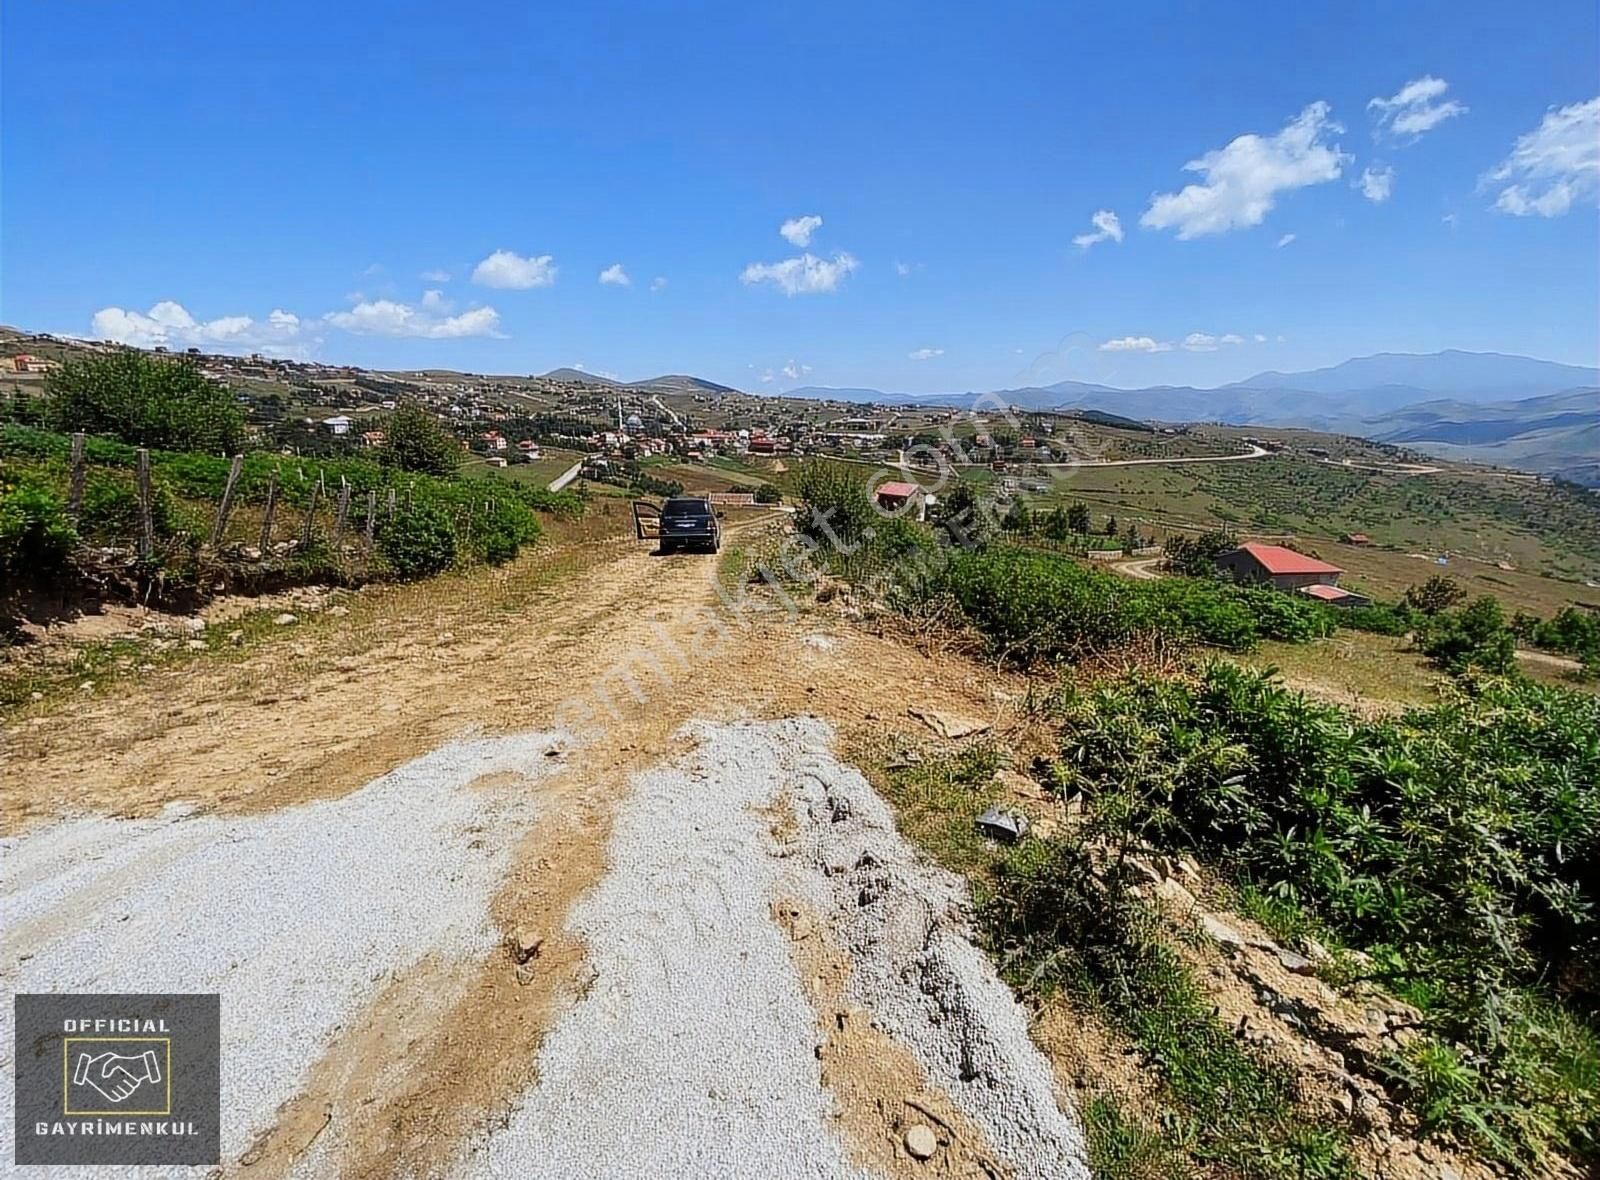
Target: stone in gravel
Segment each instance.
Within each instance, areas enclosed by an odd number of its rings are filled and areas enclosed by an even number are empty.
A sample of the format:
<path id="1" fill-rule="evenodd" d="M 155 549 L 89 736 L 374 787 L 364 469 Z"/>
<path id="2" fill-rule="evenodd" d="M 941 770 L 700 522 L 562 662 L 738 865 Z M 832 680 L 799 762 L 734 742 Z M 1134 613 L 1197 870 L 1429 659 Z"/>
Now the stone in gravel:
<path id="1" fill-rule="evenodd" d="M 916 1159 L 923 1160 L 931 1158 L 937 1150 L 937 1140 L 933 1130 L 922 1124 L 914 1124 L 905 1131 L 904 1140 L 907 1151 Z"/>
<path id="2" fill-rule="evenodd" d="M 242 644 L 244 637 L 244 630 L 236 629 L 229 632 L 226 638 L 229 643 L 236 646 Z"/>
<path id="3" fill-rule="evenodd" d="M 1280 964 L 1289 972 L 1300 975 L 1313 975 L 1315 968 L 1313 962 L 1307 957 L 1290 950 L 1279 948 L 1276 953 Z"/>
<path id="4" fill-rule="evenodd" d="M 1180 911 L 1186 911 L 1193 908 L 1197 903 L 1193 894 L 1175 879 L 1166 877 L 1156 885 L 1156 893 L 1159 898 Z"/>
<path id="5" fill-rule="evenodd" d="M 207 625 L 204 619 L 199 617 L 192 617 L 185 620 L 183 625 L 189 632 L 197 634 L 206 630 Z"/>
<path id="6" fill-rule="evenodd" d="M 1201 915 L 1200 922 L 1205 933 L 1212 939 L 1225 947 L 1242 948 L 1247 945 L 1245 937 L 1235 928 L 1215 914 L 1208 913 Z"/>
<path id="7" fill-rule="evenodd" d="M 282 626 L 295 624 L 298 621 L 297 616 L 292 613 L 285 612 L 275 617 L 274 622 L 278 625 Z"/>
<path id="8" fill-rule="evenodd" d="M 325 610 L 326 615 L 332 617 L 344 617 L 349 615 L 349 609 L 341 605 L 336 605 Z"/>
<path id="9" fill-rule="evenodd" d="M 192 651 L 206 651 L 207 645 L 204 640 L 196 638 L 187 640 L 185 644 L 186 649 Z"/>
<path id="10" fill-rule="evenodd" d="M 909 716 L 921 721 L 942 738 L 954 740 L 985 732 L 991 728 L 990 724 L 961 715 L 938 710 L 919 707 L 912 707 L 908 709 Z"/>

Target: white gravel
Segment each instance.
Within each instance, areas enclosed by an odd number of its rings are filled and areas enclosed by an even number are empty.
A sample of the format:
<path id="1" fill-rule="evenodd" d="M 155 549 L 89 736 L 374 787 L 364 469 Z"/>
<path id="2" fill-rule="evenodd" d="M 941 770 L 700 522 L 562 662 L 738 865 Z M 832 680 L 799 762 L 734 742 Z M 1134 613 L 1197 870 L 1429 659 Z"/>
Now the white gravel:
<path id="1" fill-rule="evenodd" d="M 247 817 L 189 816 L 178 806 L 153 819 L 77 818 L 0 843 L 0 977 L 16 992 L 221 992 L 222 998 L 224 1159 L 235 1158 L 295 1092 L 335 1031 L 398 974 L 429 956 L 446 965 L 477 961 L 497 943 L 488 908 L 522 831 L 536 816 L 535 791 L 467 788 L 475 778 L 502 771 L 538 778 L 560 763 L 546 754 L 565 740 L 558 734 L 532 733 L 498 738 L 472 738 L 448 744 L 343 797 Z M 7 1004 L 0 1036 L 0 1061 L 11 1061 L 13 1031 Z M 10 1166 L 12 1123 L 3 1125 L 0 1170 Z M 12 1071 L 2 1069 L 0 1103 L 10 1107 Z"/>
<path id="2" fill-rule="evenodd" d="M 774 900 L 799 897 L 815 908 L 856 959 L 852 998 L 911 1050 L 930 1078 L 979 1126 L 1018 1180 L 1089 1180 L 1077 1121 L 1059 1107 L 1049 1068 L 1029 1039 L 1022 1014 L 983 956 L 964 938 L 964 896 L 956 878 L 923 865 L 895 831 L 889 811 L 858 773 L 833 759 L 826 725 L 801 719 L 773 723 L 695 724 L 685 733 L 699 745 L 676 763 L 639 776 L 612 832 L 609 873 L 574 909 L 568 925 L 587 941 L 594 982 L 547 1038 L 538 1056 L 538 1080 L 504 1126 L 472 1145 L 457 1169 L 461 1177 L 753 1176 L 781 1180 L 863 1176 L 835 1135 L 818 1063 L 816 1019 L 771 908 Z M 801 855 L 780 856 L 761 808 L 786 797 L 795 800 Z"/>
<path id="3" fill-rule="evenodd" d="M 1057 1094 L 1051 1069 L 1029 1037 L 1025 1016 L 985 955 L 969 941 L 967 895 L 961 879 L 920 859 L 896 830 L 891 810 L 857 771 L 838 763 L 829 750 L 827 729 L 817 722 L 797 722 L 789 739 L 795 749 L 789 785 L 797 814 L 801 848 L 788 887 L 807 899 L 850 954 L 854 966 L 846 997 L 872 1013 L 876 1023 L 910 1050 L 927 1075 L 978 1126 L 1017 1180 L 1089 1179 L 1086 1147 L 1069 1099 Z"/>

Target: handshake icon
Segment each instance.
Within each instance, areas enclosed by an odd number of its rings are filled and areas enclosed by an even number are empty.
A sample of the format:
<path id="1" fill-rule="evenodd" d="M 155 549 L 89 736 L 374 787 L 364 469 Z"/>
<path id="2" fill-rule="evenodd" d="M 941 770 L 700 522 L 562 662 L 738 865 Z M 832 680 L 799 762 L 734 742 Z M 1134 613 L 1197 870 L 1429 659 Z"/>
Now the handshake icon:
<path id="1" fill-rule="evenodd" d="M 77 1058 L 72 1079 L 75 1086 L 89 1085 L 112 1104 L 124 1102 L 146 1082 L 156 1084 L 162 1082 L 162 1074 L 156 1053 L 153 1049 L 131 1056 L 109 1051 L 96 1054 L 80 1052 Z"/>

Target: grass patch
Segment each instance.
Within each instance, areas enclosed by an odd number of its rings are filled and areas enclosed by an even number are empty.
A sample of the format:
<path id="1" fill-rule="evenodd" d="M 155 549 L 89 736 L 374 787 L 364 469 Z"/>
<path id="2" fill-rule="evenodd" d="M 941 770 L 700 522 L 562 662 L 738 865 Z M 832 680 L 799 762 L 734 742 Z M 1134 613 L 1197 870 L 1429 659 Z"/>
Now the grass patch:
<path id="1" fill-rule="evenodd" d="M 1132 882 L 1120 861 L 1098 869 L 1085 843 L 1065 839 L 1025 842 L 996 868 L 992 895 L 980 911 L 1009 983 L 1024 993 L 1046 994 L 1063 989 L 1075 1004 L 1133 1041 L 1158 1079 L 1170 1145 L 1200 1166 L 1255 1180 L 1332 1180 L 1356 1175 L 1345 1137 L 1297 1103 L 1296 1076 L 1286 1067 L 1245 1047 L 1216 1016 L 1204 989 L 1165 937 L 1158 914 L 1127 891 Z M 1170 1166 L 1174 1162 L 1162 1146 L 1124 1120 L 1106 1118 L 1104 1147 L 1121 1166 Z M 1171 1175 L 1160 1170 L 1124 1174 Z"/>

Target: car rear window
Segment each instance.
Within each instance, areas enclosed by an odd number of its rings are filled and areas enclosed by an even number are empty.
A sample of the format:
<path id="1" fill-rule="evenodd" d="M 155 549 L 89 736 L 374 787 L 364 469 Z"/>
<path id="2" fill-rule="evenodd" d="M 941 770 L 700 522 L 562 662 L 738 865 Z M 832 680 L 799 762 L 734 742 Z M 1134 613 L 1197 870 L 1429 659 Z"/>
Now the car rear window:
<path id="1" fill-rule="evenodd" d="M 691 499 L 669 499 L 665 504 L 662 510 L 663 516 L 710 516 L 709 504 L 705 500 Z"/>

